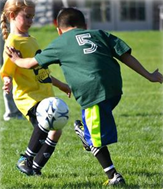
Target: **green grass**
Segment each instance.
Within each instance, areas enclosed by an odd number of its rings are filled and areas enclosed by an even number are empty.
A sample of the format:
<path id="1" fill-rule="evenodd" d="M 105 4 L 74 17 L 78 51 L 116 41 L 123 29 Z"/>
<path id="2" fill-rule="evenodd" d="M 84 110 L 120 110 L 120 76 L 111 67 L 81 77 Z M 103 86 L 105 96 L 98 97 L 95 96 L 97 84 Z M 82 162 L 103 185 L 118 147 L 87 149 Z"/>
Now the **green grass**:
<path id="1" fill-rule="evenodd" d="M 115 165 L 118 171 L 125 177 L 127 184 L 125 187 L 113 187 L 116 188 L 139 189 L 159 189 L 163 188 L 163 166 L 163 162 L 162 158 L 163 154 L 163 134 L 162 130 L 163 118 L 162 85 L 151 83 L 135 73 L 124 65 L 120 63 L 122 72 L 123 82 L 123 89 L 124 93 L 121 101 L 118 107 L 114 110 L 114 114 L 117 125 L 119 136 L 119 142 L 110 146 L 109 147 Z M 107 179 L 102 169 L 93 156 L 89 153 L 83 151 L 79 140 L 73 130 L 73 121 L 80 118 L 80 108 L 73 98 L 69 99 L 62 93 L 58 89 L 54 89 L 56 96 L 59 96 L 65 100 L 69 106 L 70 110 L 70 119 L 64 130 L 63 134 L 55 152 L 46 166 L 42 171 L 43 175 L 40 177 L 28 177 L 22 174 L 16 169 L 15 165 L 19 157 L 19 154 L 24 152 L 32 132 L 32 126 L 26 121 L 15 120 L 8 122 L 3 122 L 2 116 L 4 112 L 2 94 L 0 97 L 1 102 L 0 123 L 0 174 L 1 178 L 0 185 L 0 189 L 89 189 L 114 188 L 112 187 L 102 187 L 102 183 Z M 163 33 L 155 31 L 147 32 L 115 32 L 113 33 L 123 39 L 133 48 L 133 53 L 147 69 L 152 72 L 158 67 L 163 73 L 162 56 L 162 46 L 161 42 Z M 43 49 L 51 40 L 57 36 L 56 30 L 52 27 L 45 27 L 41 30 L 36 28 L 31 29 L 31 34 L 37 37 L 37 39 Z M 65 80 L 59 66 L 50 66 L 54 76 L 62 80 Z M 0 85 L 2 86 L 2 81 Z"/>

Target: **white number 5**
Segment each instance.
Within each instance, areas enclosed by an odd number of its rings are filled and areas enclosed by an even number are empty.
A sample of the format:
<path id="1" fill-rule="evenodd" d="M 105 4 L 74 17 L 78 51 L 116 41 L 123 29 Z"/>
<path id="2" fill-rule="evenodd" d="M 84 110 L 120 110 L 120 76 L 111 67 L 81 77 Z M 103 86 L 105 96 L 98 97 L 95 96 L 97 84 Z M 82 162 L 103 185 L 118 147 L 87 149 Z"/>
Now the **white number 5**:
<path id="1" fill-rule="evenodd" d="M 89 54 L 95 52 L 98 46 L 90 40 L 86 39 L 88 38 L 92 38 L 91 37 L 90 33 L 85 33 L 87 34 L 76 35 L 76 39 L 79 45 L 81 46 L 86 44 L 90 44 L 91 46 L 92 47 L 83 49 L 84 54 Z"/>

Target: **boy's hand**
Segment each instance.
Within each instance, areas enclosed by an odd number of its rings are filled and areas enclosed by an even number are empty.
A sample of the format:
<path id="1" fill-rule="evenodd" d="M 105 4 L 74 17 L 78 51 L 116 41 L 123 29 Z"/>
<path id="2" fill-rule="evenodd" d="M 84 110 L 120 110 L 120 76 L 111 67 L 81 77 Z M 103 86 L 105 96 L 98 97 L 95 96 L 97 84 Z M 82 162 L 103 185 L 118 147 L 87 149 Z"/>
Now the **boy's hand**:
<path id="1" fill-rule="evenodd" d="M 63 83 L 61 85 L 60 83 L 59 89 L 66 93 L 70 99 L 71 96 L 71 90 L 69 86 L 67 84 Z"/>
<path id="2" fill-rule="evenodd" d="M 135 71 L 139 74 L 146 78 L 147 79 L 152 82 L 156 82 L 163 83 L 163 76 L 158 70 L 157 68 L 153 73 L 151 73 L 143 67 L 139 61 L 134 57 L 130 54 L 128 53 L 126 53 L 121 56 L 121 61 L 127 65 L 129 67 Z"/>
<path id="3" fill-rule="evenodd" d="M 12 81 L 10 77 L 3 77 L 4 85 L 2 88 L 8 95 L 11 90 L 12 88 Z"/>
<path id="4" fill-rule="evenodd" d="M 153 73 L 150 74 L 150 76 L 149 80 L 152 82 L 156 82 L 163 83 L 163 76 L 159 71 L 157 68 Z"/>
<path id="5" fill-rule="evenodd" d="M 7 45 L 5 53 L 10 57 L 11 61 L 15 63 L 17 59 L 18 60 L 20 58 L 22 58 L 21 52 L 17 50 L 13 47 L 8 47 Z"/>
<path id="6" fill-rule="evenodd" d="M 60 88 L 59 89 L 67 94 L 70 99 L 71 96 L 71 90 L 69 86 L 65 83 L 64 83 L 57 79 L 52 76 L 51 77 L 50 75 L 53 86 Z"/>

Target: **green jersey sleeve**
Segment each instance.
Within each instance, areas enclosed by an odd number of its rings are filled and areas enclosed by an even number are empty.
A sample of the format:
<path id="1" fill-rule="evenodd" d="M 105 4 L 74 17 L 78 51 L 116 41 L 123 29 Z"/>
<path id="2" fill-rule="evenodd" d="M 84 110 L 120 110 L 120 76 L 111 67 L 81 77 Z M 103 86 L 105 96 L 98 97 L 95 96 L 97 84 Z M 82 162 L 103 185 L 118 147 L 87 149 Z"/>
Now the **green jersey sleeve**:
<path id="1" fill-rule="evenodd" d="M 60 62 L 57 51 L 59 51 L 55 49 L 57 49 L 57 46 L 53 44 L 56 42 L 54 42 L 55 40 L 53 41 L 49 44 L 47 48 L 44 49 L 41 53 L 36 55 L 35 58 L 40 66 L 49 66 L 51 64 L 60 64 Z"/>
<path id="2" fill-rule="evenodd" d="M 131 48 L 121 39 L 113 35 L 106 32 L 105 33 L 105 34 L 107 37 L 106 41 L 108 46 L 110 47 L 113 57 L 114 57 L 120 60 L 120 58 L 123 54 L 127 53 L 131 53 Z"/>

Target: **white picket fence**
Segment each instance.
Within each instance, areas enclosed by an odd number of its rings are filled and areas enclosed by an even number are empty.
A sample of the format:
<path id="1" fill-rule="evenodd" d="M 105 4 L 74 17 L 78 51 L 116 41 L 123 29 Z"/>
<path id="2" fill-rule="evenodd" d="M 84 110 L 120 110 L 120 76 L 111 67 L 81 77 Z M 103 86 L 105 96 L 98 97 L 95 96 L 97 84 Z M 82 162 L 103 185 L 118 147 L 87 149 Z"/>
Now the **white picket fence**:
<path id="1" fill-rule="evenodd" d="M 42 26 L 48 24 L 52 24 L 53 22 L 53 2 L 55 7 L 55 1 L 53 0 L 37 0 L 36 3 L 36 10 L 35 17 L 33 25 L 36 26 Z M 90 13 L 91 10 L 89 8 L 85 8 L 83 7 L 79 9 L 83 12 L 83 15 L 84 13 L 86 20 L 88 29 L 89 28 L 91 28 L 91 24 Z M 68 1 L 66 0 L 62 0 L 63 7 L 68 7 Z"/>
<path id="2" fill-rule="evenodd" d="M 46 24 L 51 24 L 53 21 L 53 13 L 52 6 L 53 0 L 40 0 L 36 1 L 36 12 L 34 22 L 34 24 L 32 25 L 37 26 L 42 26 Z"/>
<path id="3" fill-rule="evenodd" d="M 160 12 L 159 16 L 160 18 L 159 25 L 159 29 L 162 30 L 163 30 L 163 6 L 160 6 Z"/>

